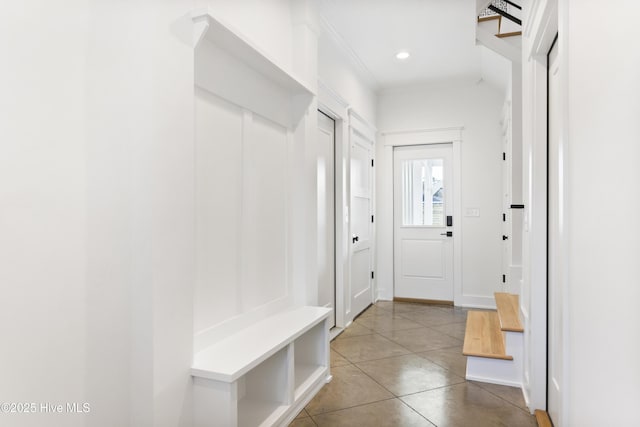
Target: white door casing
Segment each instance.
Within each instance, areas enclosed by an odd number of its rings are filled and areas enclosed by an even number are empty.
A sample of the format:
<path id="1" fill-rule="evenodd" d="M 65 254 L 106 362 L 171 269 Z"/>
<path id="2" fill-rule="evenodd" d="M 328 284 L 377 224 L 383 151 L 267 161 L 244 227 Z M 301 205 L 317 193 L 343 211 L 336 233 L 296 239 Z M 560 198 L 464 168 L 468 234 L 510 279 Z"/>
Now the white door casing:
<path id="1" fill-rule="evenodd" d="M 556 42 L 549 53 L 548 78 L 549 95 L 548 102 L 548 181 L 548 309 L 548 338 L 547 399 L 548 405 L 547 410 L 555 426 L 564 426 L 562 410 L 564 396 L 563 381 L 564 358 L 563 315 L 563 297 L 565 284 L 564 244 L 566 231 L 563 223 L 564 185 L 563 153 L 565 148 L 561 137 L 562 127 L 562 121 L 560 95 L 560 62 L 558 52 L 558 45 Z"/>
<path id="2" fill-rule="evenodd" d="M 317 195 L 318 217 L 318 305 L 334 309 L 329 321 L 329 327 L 335 326 L 336 315 L 335 310 L 336 283 L 335 266 L 335 183 L 335 121 L 319 110 L 318 115 L 318 129 L 317 150 L 318 154 L 317 165 Z"/>
<path id="3" fill-rule="evenodd" d="M 373 232 L 372 222 L 373 206 L 373 170 L 372 162 L 373 142 L 353 128 L 350 133 L 351 142 L 350 147 L 350 176 L 351 180 L 350 189 L 351 193 L 350 214 L 350 229 L 351 233 L 350 242 L 351 247 L 350 304 L 350 318 L 355 317 L 373 302 L 372 285 L 372 266 Z"/>
<path id="4" fill-rule="evenodd" d="M 447 226 L 447 216 L 453 217 L 454 206 L 453 199 L 453 161 L 452 144 L 434 144 L 418 146 L 394 147 L 394 297 L 440 301 L 454 301 L 454 245 L 453 238 L 454 226 Z"/>

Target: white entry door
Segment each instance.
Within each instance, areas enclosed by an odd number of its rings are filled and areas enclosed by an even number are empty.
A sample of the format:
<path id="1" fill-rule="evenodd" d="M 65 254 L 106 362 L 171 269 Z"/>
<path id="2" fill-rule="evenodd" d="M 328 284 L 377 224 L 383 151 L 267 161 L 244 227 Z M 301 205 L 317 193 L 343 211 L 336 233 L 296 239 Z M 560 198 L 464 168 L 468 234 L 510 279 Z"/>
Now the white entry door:
<path id="1" fill-rule="evenodd" d="M 373 142 L 356 132 L 351 130 L 351 160 L 350 164 L 351 170 L 351 204 L 350 225 L 351 235 L 350 239 L 351 251 L 351 298 L 350 317 L 352 318 L 364 310 L 373 302 L 371 268 L 373 242 L 372 216 L 372 156 Z"/>
<path id="2" fill-rule="evenodd" d="M 453 217 L 452 144 L 435 144 L 421 146 L 395 147 L 394 153 L 394 297 L 436 301 L 453 301 L 453 233 L 455 228 L 451 221 Z M 451 225 L 447 225 L 448 218 Z"/>
<path id="3" fill-rule="evenodd" d="M 318 266 L 318 305 L 334 309 L 329 322 L 331 327 L 335 326 L 335 209 L 335 174 L 334 170 L 335 132 L 335 121 L 323 113 L 318 111 L 318 131 L 317 190 L 318 226 L 317 244 Z"/>
<path id="4" fill-rule="evenodd" d="M 548 358 L 547 377 L 548 406 L 547 410 L 555 426 L 564 426 L 562 409 L 563 403 L 563 345 L 564 341 L 563 330 L 563 288 L 564 284 L 563 241 L 565 232 L 562 224 L 563 182 L 562 154 L 564 149 L 560 136 L 562 125 L 560 121 L 559 84 L 560 79 L 557 42 L 549 53 L 548 92 L 548 115 L 549 119 L 548 128 L 548 275 Z"/>

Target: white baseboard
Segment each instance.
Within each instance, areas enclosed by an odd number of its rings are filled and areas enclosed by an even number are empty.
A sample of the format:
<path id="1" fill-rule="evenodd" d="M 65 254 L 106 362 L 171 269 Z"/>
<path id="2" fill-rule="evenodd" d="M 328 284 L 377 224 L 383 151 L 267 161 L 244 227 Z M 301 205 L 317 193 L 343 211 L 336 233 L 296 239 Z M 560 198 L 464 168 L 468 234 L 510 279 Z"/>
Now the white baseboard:
<path id="1" fill-rule="evenodd" d="M 494 384 L 507 386 L 516 387 L 522 389 L 522 384 L 514 381 L 502 380 L 492 378 L 488 378 L 480 376 L 473 376 L 467 375 L 466 378 L 468 380 L 481 382 Z"/>
<path id="2" fill-rule="evenodd" d="M 329 340 L 331 341 L 337 337 L 337 336 L 343 332 L 345 328 L 335 327 L 329 331 Z"/>
<path id="3" fill-rule="evenodd" d="M 535 413 L 535 409 L 540 409 L 538 408 L 532 408 L 531 406 L 530 397 L 526 387 L 522 386 L 522 391 L 526 407 L 527 407 L 532 415 Z"/>
<path id="4" fill-rule="evenodd" d="M 493 295 L 489 296 L 471 296 L 463 295 L 459 298 L 454 301 L 455 306 L 473 308 L 492 309 L 496 309 L 495 299 Z"/>

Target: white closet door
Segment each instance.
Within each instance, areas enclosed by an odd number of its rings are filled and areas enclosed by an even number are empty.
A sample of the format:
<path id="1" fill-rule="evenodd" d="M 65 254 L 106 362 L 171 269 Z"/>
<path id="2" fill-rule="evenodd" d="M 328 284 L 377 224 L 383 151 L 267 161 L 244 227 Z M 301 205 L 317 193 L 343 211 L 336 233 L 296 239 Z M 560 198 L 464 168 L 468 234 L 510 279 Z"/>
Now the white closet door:
<path id="1" fill-rule="evenodd" d="M 373 232 L 371 219 L 372 209 L 373 168 L 371 164 L 373 144 L 357 132 L 351 131 L 351 212 L 350 216 L 351 242 L 351 308 L 352 316 L 356 316 L 370 305 L 373 301 L 371 272 L 372 268 L 371 263 L 373 244 Z"/>
<path id="2" fill-rule="evenodd" d="M 548 406 L 547 410 L 555 426 L 559 427 L 565 425 L 562 412 L 564 395 L 563 373 L 564 363 L 564 332 L 563 302 L 565 266 L 563 257 L 565 234 L 564 226 L 562 222 L 562 208 L 564 201 L 562 160 L 564 147 L 560 136 L 562 128 L 559 97 L 560 91 L 560 69 L 557 42 L 549 53 L 549 72 L 548 76 L 549 94 L 548 106 L 549 110 L 548 159 L 548 276 L 548 378 L 547 382 L 548 394 Z"/>

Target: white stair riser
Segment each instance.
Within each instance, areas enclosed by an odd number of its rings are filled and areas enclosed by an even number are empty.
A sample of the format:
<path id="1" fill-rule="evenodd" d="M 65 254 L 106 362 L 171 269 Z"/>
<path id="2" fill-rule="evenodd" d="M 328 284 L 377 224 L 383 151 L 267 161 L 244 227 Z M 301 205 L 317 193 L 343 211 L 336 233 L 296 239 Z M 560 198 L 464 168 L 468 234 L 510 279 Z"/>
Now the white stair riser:
<path id="1" fill-rule="evenodd" d="M 513 32 L 522 31 L 522 27 L 516 23 L 513 22 L 503 17 L 502 22 L 501 29 L 501 33 L 506 33 Z"/>
<path id="2" fill-rule="evenodd" d="M 504 332 L 505 339 L 506 353 L 514 358 L 512 360 L 508 360 L 469 356 L 467 358 L 467 362 L 466 379 L 476 381 L 504 385 L 522 387 L 523 334 L 516 332 Z"/>
<path id="3" fill-rule="evenodd" d="M 497 20 L 493 20 L 478 22 L 478 27 L 490 32 L 497 34 L 499 30 L 499 20 L 495 19 Z"/>

